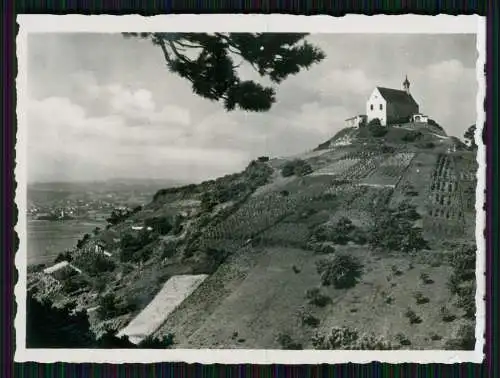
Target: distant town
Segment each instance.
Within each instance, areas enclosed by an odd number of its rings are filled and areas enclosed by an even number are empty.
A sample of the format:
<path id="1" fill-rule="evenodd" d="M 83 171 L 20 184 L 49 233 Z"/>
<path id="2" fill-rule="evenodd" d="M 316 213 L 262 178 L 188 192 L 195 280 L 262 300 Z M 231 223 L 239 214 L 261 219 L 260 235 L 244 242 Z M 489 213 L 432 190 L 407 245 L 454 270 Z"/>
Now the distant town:
<path id="1" fill-rule="evenodd" d="M 105 220 L 114 209 L 125 208 L 132 208 L 143 205 L 149 202 L 156 191 L 170 184 L 163 182 L 141 183 L 130 182 L 122 183 L 114 182 L 105 184 L 101 183 L 67 184 L 55 183 L 32 184 L 28 188 L 28 205 L 27 214 L 29 220 L 63 221 L 68 220 L 87 220 L 98 221 Z"/>

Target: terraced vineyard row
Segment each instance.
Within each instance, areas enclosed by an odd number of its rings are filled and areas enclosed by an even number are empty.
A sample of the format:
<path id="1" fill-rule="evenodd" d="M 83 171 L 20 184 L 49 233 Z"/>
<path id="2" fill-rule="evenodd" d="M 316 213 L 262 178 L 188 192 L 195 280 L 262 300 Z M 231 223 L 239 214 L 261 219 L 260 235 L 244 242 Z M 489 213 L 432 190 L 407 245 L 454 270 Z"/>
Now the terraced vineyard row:
<path id="1" fill-rule="evenodd" d="M 362 159 L 359 163 L 346 170 L 340 177 L 342 179 L 349 180 L 353 181 L 362 179 L 370 175 L 378 166 L 381 157 L 372 157 L 370 158 Z"/>
<path id="2" fill-rule="evenodd" d="M 249 239 L 274 226 L 289 215 L 298 212 L 303 204 L 306 208 L 309 202 L 323 195 L 326 189 L 332 185 L 330 180 L 316 180 L 313 178 L 308 178 L 307 184 L 295 188 L 294 192 L 285 194 L 276 192 L 249 198 L 238 210 L 219 223 L 207 227 L 201 239 L 202 246 L 213 245 L 217 243 L 221 240 L 231 240 L 240 246 L 244 245 Z"/>
<path id="3" fill-rule="evenodd" d="M 455 170 L 454 163 L 451 156 L 442 154 L 437 158 L 435 169 L 432 176 L 432 180 L 429 186 L 428 195 L 427 215 L 424 219 L 424 223 L 427 233 L 441 235 L 452 235 L 455 233 L 462 233 L 465 227 L 464 220 L 464 212 L 461 195 L 460 196 L 458 177 Z"/>
<path id="4" fill-rule="evenodd" d="M 257 233 L 271 226 L 281 219 L 295 210 L 296 206 L 295 200 L 277 193 L 271 193 L 264 196 L 252 197 L 237 211 L 221 222 L 207 229 L 204 237 L 210 239 L 222 239 L 227 238 L 243 240 L 250 238 Z"/>
<path id="5" fill-rule="evenodd" d="M 313 172 L 310 176 L 321 175 L 326 175 L 339 176 L 347 170 L 359 162 L 359 159 L 341 159 L 327 166 Z"/>

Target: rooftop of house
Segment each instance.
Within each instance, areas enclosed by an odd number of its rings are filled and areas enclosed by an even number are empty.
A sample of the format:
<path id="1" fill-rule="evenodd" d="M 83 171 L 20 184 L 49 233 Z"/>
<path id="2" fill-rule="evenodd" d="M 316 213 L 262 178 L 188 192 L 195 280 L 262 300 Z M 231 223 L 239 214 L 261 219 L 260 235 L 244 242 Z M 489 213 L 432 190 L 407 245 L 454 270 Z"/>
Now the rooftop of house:
<path id="1" fill-rule="evenodd" d="M 378 90 L 383 98 L 387 101 L 392 103 L 407 104 L 418 106 L 416 102 L 410 94 L 403 90 L 400 90 L 382 87 L 377 87 Z"/>

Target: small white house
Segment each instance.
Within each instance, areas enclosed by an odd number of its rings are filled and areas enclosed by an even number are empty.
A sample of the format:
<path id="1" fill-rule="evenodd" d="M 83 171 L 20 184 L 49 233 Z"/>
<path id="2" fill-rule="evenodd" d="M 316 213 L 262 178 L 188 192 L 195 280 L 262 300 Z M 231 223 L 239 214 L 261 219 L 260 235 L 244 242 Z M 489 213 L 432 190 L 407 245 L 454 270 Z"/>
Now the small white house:
<path id="1" fill-rule="evenodd" d="M 415 113 L 417 114 L 413 114 L 411 118 L 411 122 L 416 123 L 428 123 L 429 119 L 429 117 L 420 113 Z"/>
<path id="2" fill-rule="evenodd" d="M 135 231 L 139 231 L 144 229 L 144 227 L 142 226 L 132 226 L 131 229 Z"/>
<path id="3" fill-rule="evenodd" d="M 346 127 L 358 128 L 366 123 L 367 117 L 366 115 L 356 115 L 356 116 L 349 118 L 346 119 L 345 122 Z"/>

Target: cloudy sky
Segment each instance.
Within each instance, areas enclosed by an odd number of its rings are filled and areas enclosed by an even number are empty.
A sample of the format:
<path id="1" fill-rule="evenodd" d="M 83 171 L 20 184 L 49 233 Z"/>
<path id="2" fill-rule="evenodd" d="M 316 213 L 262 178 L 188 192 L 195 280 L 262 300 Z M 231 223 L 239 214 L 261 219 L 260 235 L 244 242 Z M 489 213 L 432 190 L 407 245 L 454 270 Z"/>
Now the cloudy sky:
<path id="1" fill-rule="evenodd" d="M 321 47 L 326 54 L 326 59 L 312 68 L 286 80 L 277 89 L 277 102 L 269 113 L 225 112 L 220 104 L 195 96 L 190 89 L 190 83 L 168 72 L 159 49 L 148 42 L 112 34 L 60 34 L 30 34 L 28 41 L 28 167 L 29 181 L 47 181 L 100 180 L 110 178 L 168 178 L 191 181 L 197 181 L 241 170 L 252 159 L 261 155 L 278 156 L 299 153 L 312 148 L 331 137 L 343 127 L 343 119 L 364 112 L 366 100 L 376 85 L 399 89 L 406 73 L 411 83 L 411 90 L 422 111 L 440 123 L 450 135 L 462 136 L 465 129 L 475 122 L 476 82 L 475 66 L 477 57 L 475 35 L 372 35 L 319 34 L 308 36 L 309 40 Z M 244 67 L 242 74 L 252 77 L 252 72 Z"/>

